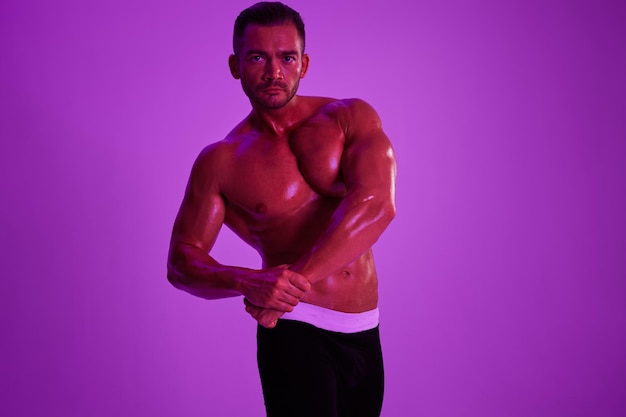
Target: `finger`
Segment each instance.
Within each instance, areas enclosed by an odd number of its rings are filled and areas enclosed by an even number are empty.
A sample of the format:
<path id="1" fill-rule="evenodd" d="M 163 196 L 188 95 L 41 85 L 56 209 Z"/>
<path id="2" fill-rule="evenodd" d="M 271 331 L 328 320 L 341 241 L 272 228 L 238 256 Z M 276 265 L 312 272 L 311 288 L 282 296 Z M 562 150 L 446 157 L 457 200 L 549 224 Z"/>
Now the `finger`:
<path id="1" fill-rule="evenodd" d="M 306 292 L 310 290 L 311 286 L 310 282 L 303 276 L 299 274 L 292 272 L 292 273 L 289 279 L 290 283 L 294 286 L 301 291 Z"/>
<path id="2" fill-rule="evenodd" d="M 246 306 L 257 307 L 257 308 L 260 307 L 250 301 L 248 298 L 244 298 L 243 301 Z"/>
<path id="3" fill-rule="evenodd" d="M 276 326 L 277 325 L 277 321 L 283 314 L 282 312 L 274 310 L 265 310 L 262 316 L 259 321 L 260 324 L 267 328 L 272 328 Z"/>
<path id="4" fill-rule="evenodd" d="M 246 306 L 245 309 L 246 312 L 252 316 L 256 318 L 255 316 L 258 315 L 258 310 L 256 309 L 252 306 Z"/>
<path id="5" fill-rule="evenodd" d="M 264 327 L 270 329 L 275 327 L 277 323 L 277 321 L 273 321 L 267 322 L 262 320 L 257 322 L 263 326 Z"/>
<path id="6" fill-rule="evenodd" d="M 277 319 L 272 317 L 264 316 L 263 317 L 259 317 L 257 321 L 264 327 L 268 328 L 272 328 L 276 326 L 277 322 Z"/>
<path id="7" fill-rule="evenodd" d="M 277 319 L 273 314 L 269 313 L 272 310 L 265 310 L 255 318 L 259 324 L 266 328 L 274 328 L 277 322 Z"/>
<path id="8" fill-rule="evenodd" d="M 287 285 L 281 285 L 281 288 L 276 287 L 271 290 L 271 294 L 268 298 L 267 301 L 259 305 L 259 307 L 270 308 L 285 311 L 285 305 L 294 306 L 299 302 L 299 298 L 289 293 L 291 292 L 298 291 Z"/>
<path id="9" fill-rule="evenodd" d="M 256 306 L 246 299 L 244 299 L 245 309 L 245 311 L 258 321 L 258 319 L 261 315 L 262 314 L 264 309 L 260 307 Z"/>
<path id="10" fill-rule="evenodd" d="M 292 299 L 290 303 L 291 304 L 295 306 L 299 300 L 301 300 L 304 296 L 306 292 L 301 290 L 296 287 L 292 287 L 290 288 L 285 290 L 286 294 L 287 294 L 292 297 L 296 300 L 294 305 L 294 303 Z"/>
<path id="11" fill-rule="evenodd" d="M 262 311 L 262 309 L 252 306 L 247 306 L 245 311 L 254 317 L 258 316 Z"/>
<path id="12" fill-rule="evenodd" d="M 249 314 L 253 314 L 253 313 L 258 307 L 251 303 L 248 299 L 244 298 L 245 311 L 249 313 Z"/>
<path id="13" fill-rule="evenodd" d="M 272 310 L 275 310 L 281 313 L 289 312 L 293 311 L 293 310 L 296 304 L 297 306 L 297 302 L 293 305 L 289 303 L 278 301 L 277 301 L 270 306 L 271 307 L 267 307 Z"/>
<path id="14" fill-rule="evenodd" d="M 285 292 L 279 300 L 276 300 L 280 303 L 286 304 L 292 307 L 295 307 L 298 303 L 303 294 L 301 291 L 302 295 L 298 297 L 289 293 L 290 292 Z"/>

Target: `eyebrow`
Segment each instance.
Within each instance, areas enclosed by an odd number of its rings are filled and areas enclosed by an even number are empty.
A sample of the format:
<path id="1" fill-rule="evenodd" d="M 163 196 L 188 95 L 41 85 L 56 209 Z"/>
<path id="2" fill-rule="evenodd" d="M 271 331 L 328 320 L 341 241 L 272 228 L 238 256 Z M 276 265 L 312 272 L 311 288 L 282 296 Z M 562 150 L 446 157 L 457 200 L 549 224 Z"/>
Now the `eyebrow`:
<path id="1" fill-rule="evenodd" d="M 246 53 L 246 55 L 267 55 L 265 51 L 257 50 L 248 50 Z"/>
<path id="2" fill-rule="evenodd" d="M 267 55 L 269 54 L 265 51 L 259 50 L 247 50 L 246 55 Z M 289 50 L 281 52 L 281 55 L 285 56 L 290 55 L 298 55 L 298 52 L 295 50 Z"/>

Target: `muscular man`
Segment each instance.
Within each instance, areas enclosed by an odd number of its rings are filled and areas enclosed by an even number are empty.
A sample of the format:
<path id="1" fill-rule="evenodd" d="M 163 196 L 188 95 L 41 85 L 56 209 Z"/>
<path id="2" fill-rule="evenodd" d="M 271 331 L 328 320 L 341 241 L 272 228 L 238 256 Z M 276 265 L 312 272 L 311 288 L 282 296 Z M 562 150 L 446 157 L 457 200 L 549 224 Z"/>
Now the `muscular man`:
<path id="1" fill-rule="evenodd" d="M 299 14 L 283 4 L 261 2 L 243 11 L 236 20 L 233 40 L 234 54 L 229 57 L 230 72 L 241 84 L 252 105 L 251 113 L 222 140 L 206 147 L 197 158 L 173 229 L 168 264 L 168 278 L 174 286 L 204 299 L 244 296 L 245 310 L 259 323 L 257 333 L 258 364 L 268 416 L 360 416 L 379 416 L 382 404 L 383 370 L 378 327 L 378 281 L 371 248 L 395 215 L 394 195 L 395 163 L 392 147 L 373 108 L 360 99 L 341 100 L 296 95 L 300 80 L 306 75 L 310 57 L 304 53 L 305 40 L 304 27 Z M 260 253 L 263 268 L 258 270 L 221 264 L 209 255 L 223 223 Z"/>

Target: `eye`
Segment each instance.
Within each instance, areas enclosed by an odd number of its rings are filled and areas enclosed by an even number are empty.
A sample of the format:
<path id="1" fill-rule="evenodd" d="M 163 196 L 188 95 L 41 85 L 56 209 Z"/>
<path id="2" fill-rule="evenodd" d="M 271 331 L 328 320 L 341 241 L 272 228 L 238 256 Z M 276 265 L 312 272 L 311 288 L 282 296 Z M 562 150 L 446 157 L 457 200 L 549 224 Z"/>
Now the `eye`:
<path id="1" fill-rule="evenodd" d="M 250 57 L 251 61 L 256 62 L 261 62 L 263 59 L 263 57 L 259 55 L 255 55 Z"/>
<path id="2" fill-rule="evenodd" d="M 293 62 L 295 61 L 295 57 L 291 56 L 285 56 L 284 58 L 285 62 Z"/>

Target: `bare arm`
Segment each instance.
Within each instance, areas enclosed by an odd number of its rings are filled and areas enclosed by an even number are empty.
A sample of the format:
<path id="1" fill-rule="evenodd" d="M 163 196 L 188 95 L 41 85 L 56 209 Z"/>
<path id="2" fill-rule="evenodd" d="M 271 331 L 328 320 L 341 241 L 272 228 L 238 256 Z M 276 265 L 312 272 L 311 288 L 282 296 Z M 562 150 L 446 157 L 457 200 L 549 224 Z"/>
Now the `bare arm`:
<path id="1" fill-rule="evenodd" d="M 223 158 L 217 145 L 204 150 L 195 162 L 185 194 L 173 228 L 168 259 L 168 279 L 175 287 L 202 298 L 211 299 L 231 297 L 243 295 L 257 305 L 283 311 L 291 311 L 310 286 L 306 280 L 298 274 L 287 270 L 285 266 L 262 270 L 222 265 L 209 255 L 225 217 L 226 205 L 219 189 L 219 174 Z"/>
<path id="2" fill-rule="evenodd" d="M 342 177 L 347 191 L 333 215 L 329 226 L 309 252 L 289 268 L 303 275 L 312 283 L 328 277 L 369 250 L 395 216 L 395 184 L 396 168 L 395 159 L 391 145 L 382 128 L 380 120 L 374 109 L 362 100 L 349 100 L 347 104 L 347 108 L 338 115 L 339 119 L 345 130 L 346 140 L 341 162 Z"/>

